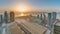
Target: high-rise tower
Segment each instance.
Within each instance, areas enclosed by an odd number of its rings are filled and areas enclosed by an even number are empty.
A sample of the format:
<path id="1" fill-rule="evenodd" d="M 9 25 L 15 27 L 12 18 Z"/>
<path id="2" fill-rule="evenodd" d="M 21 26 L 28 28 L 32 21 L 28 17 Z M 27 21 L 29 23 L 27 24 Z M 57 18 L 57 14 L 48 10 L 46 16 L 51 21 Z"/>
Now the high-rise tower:
<path id="1" fill-rule="evenodd" d="M 13 22 L 15 19 L 15 15 L 13 11 L 11 12 L 10 13 L 10 22 Z"/>

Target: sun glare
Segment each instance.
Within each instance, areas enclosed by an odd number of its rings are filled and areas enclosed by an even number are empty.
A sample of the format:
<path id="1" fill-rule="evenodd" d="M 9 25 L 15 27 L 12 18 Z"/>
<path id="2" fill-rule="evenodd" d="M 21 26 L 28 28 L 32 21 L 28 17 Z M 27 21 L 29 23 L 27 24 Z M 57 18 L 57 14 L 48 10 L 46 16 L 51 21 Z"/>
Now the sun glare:
<path id="1" fill-rule="evenodd" d="M 28 9 L 29 7 L 25 5 L 19 5 L 17 8 L 18 11 L 20 12 L 24 12 L 28 11 Z"/>
<path id="2" fill-rule="evenodd" d="M 24 6 L 20 6 L 19 8 L 18 6 L 18 10 L 21 12 L 24 12 L 28 9 Z"/>
<path id="3" fill-rule="evenodd" d="M 24 16 L 23 12 L 22 14 L 21 12 L 20 16 Z"/>
<path id="4" fill-rule="evenodd" d="M 29 12 L 31 7 L 30 5 L 26 4 L 17 4 L 14 9 L 16 11 L 20 12 L 20 15 L 18 16 L 27 16 L 29 14 L 24 14 L 25 12 Z"/>

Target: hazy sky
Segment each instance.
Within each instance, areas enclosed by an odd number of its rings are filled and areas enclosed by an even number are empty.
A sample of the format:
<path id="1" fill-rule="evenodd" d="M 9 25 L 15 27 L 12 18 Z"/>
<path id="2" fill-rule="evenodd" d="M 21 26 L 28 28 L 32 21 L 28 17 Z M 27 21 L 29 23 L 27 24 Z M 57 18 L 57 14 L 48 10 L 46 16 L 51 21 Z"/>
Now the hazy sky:
<path id="1" fill-rule="evenodd" d="M 28 4 L 33 7 L 38 8 L 60 8 L 60 0 L 0 0 L 0 9 L 4 8 L 5 9 L 11 8 L 19 3 L 23 2 L 24 3 Z"/>

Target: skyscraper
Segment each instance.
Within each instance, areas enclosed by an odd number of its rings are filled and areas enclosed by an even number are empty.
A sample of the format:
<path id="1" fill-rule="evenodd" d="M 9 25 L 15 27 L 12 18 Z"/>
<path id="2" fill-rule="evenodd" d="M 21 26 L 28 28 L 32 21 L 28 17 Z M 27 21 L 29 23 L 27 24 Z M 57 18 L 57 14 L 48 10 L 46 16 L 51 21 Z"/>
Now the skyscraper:
<path id="1" fill-rule="evenodd" d="M 15 19 L 15 15 L 13 11 L 11 12 L 10 13 L 10 22 L 13 22 Z"/>
<path id="2" fill-rule="evenodd" d="M 52 20 L 51 22 L 52 16 L 51 15 L 53 14 L 49 13 L 48 14 L 48 27 L 51 28 L 52 26 Z"/>
<path id="3" fill-rule="evenodd" d="M 53 23 L 56 19 L 57 13 L 55 12 L 53 12 Z"/>
<path id="4" fill-rule="evenodd" d="M 42 12 L 41 14 L 41 21 L 42 19 Z"/>
<path id="5" fill-rule="evenodd" d="M 5 23 L 8 23 L 8 14 L 6 10 L 4 13 L 4 19 Z"/>
<path id="6" fill-rule="evenodd" d="M 3 20 L 3 15 L 0 15 L 0 34 L 2 34 L 2 28 L 1 30 L 2 26 Z"/>
<path id="7" fill-rule="evenodd" d="M 3 20 L 3 15 L 0 15 L 0 26 L 2 26 Z"/>

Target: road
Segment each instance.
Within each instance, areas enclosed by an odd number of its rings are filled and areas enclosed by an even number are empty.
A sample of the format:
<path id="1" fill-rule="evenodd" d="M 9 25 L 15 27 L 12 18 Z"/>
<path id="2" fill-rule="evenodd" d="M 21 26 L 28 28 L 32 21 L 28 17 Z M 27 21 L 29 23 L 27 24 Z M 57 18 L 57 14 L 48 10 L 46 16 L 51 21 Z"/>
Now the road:
<path id="1" fill-rule="evenodd" d="M 25 19 L 16 19 L 16 23 L 23 26 L 30 32 L 32 33 L 30 34 L 42 34 L 48 29 L 46 28 L 45 27 L 32 22 L 30 22 Z M 43 29 L 42 30 L 42 28 L 43 28 Z"/>
<path id="2" fill-rule="evenodd" d="M 3 34 L 44 34 L 44 32 L 48 29 L 45 27 L 32 22 L 31 20 L 31 22 L 26 19 L 22 18 L 23 19 L 19 18 L 14 20 L 16 21 L 14 22 L 3 25 L 5 26 L 2 26 L 6 28 L 3 28 L 3 32 L 2 30 Z M 29 18 L 28 17 L 28 19 L 29 19 Z"/>
<path id="3" fill-rule="evenodd" d="M 1 31 L 2 29 L 2 33 L 0 33 L 1 34 L 24 34 L 20 28 L 19 28 L 15 22 L 11 22 L 13 23 L 3 24 Z"/>

